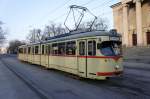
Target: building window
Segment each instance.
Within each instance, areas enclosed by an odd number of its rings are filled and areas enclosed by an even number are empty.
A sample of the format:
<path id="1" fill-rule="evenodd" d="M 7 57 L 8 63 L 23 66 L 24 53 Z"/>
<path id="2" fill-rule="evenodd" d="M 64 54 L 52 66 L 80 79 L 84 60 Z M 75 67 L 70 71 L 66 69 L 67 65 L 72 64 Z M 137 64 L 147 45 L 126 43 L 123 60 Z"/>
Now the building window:
<path id="1" fill-rule="evenodd" d="M 85 55 L 85 43 L 86 42 L 83 41 L 79 42 L 79 55 Z"/>
<path id="2" fill-rule="evenodd" d="M 76 42 L 74 41 L 68 41 L 70 42 L 66 42 L 66 55 L 76 55 Z"/>
<path id="3" fill-rule="evenodd" d="M 38 54 L 39 46 L 35 46 L 35 54 Z"/>
<path id="4" fill-rule="evenodd" d="M 96 41 L 94 40 L 90 41 L 88 41 L 88 55 L 93 56 L 97 55 L 96 54 Z"/>

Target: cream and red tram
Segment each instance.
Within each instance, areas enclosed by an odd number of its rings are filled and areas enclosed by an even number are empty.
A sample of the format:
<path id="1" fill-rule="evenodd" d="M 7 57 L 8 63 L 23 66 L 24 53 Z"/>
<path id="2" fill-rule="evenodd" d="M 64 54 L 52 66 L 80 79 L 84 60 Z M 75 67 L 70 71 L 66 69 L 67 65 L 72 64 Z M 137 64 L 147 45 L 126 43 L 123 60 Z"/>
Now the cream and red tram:
<path id="1" fill-rule="evenodd" d="M 93 79 L 105 79 L 108 77 L 117 76 L 121 74 L 122 74 L 123 70 L 122 62 L 121 43 L 121 36 L 115 32 L 95 31 L 91 32 L 75 33 L 70 33 L 61 35 L 54 37 L 48 38 L 48 40 L 43 42 L 33 44 L 25 45 L 19 47 L 19 59 L 25 61 L 29 62 L 33 64 L 37 64 L 43 66 L 47 68 L 51 68 L 56 69 L 67 72 L 77 75 L 81 77 Z"/>

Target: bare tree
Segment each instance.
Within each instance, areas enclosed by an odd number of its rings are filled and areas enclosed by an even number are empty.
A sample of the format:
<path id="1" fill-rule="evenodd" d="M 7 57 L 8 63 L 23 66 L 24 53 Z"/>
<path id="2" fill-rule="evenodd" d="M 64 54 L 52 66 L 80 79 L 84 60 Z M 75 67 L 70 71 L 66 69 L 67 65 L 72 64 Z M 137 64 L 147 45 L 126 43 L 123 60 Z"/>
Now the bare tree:
<path id="1" fill-rule="evenodd" d="M 80 30 L 88 30 L 90 27 L 92 23 L 93 23 L 93 27 L 92 25 L 91 30 L 107 30 L 108 28 L 108 20 L 104 18 L 98 18 L 94 23 L 92 22 L 94 21 L 87 21 L 80 24 L 79 29 Z"/>
<path id="2" fill-rule="evenodd" d="M 39 42 L 42 41 L 46 40 L 46 38 L 55 36 L 66 33 L 66 29 L 61 26 L 61 24 L 57 25 L 55 23 L 51 22 L 49 25 L 45 26 L 44 30 L 43 31 L 40 29 L 35 29 L 35 28 L 29 31 L 29 33 L 27 37 L 27 41 L 31 43 Z"/>
<path id="3" fill-rule="evenodd" d="M 98 18 L 94 24 L 93 26 L 93 30 L 107 30 L 109 26 L 108 23 L 109 23 L 107 19 L 105 18 Z"/>
<path id="4" fill-rule="evenodd" d="M 6 33 L 7 33 L 2 27 L 3 22 L 1 20 L 0 23 L 0 45 L 1 47 L 4 42 L 6 38 Z"/>
<path id="5" fill-rule="evenodd" d="M 62 34 L 66 33 L 66 29 L 61 26 L 63 25 L 60 24 L 56 25 L 56 24 L 52 22 L 51 24 L 46 26 L 44 31 L 44 35 L 48 35 L 46 36 L 50 37 Z"/>
<path id="6" fill-rule="evenodd" d="M 8 45 L 7 52 L 8 52 L 12 54 L 17 54 L 18 50 L 18 48 L 20 45 L 24 45 L 25 43 L 25 42 L 17 40 L 13 40 L 9 42 L 9 47 Z"/>
<path id="7" fill-rule="evenodd" d="M 63 34 L 68 32 L 66 28 L 63 28 L 61 24 L 56 24 L 52 22 L 48 25 L 46 26 L 45 27 L 43 31 L 40 29 L 34 29 L 30 30 L 30 32 L 28 36 L 27 35 L 27 40 L 31 43 L 33 43 L 42 41 L 46 40 L 46 38 L 55 36 Z M 91 28 L 91 30 L 107 30 L 108 28 L 108 23 L 107 19 L 100 18 L 96 20 L 94 24 L 93 21 L 90 21 L 84 22 L 81 24 L 80 25 L 78 29 L 78 30 L 82 30 L 87 31 L 90 27 L 92 23 L 93 25 Z"/>
<path id="8" fill-rule="evenodd" d="M 40 42 L 42 38 L 43 34 L 42 35 L 42 30 L 41 29 L 37 29 L 33 28 L 35 29 L 30 30 L 28 36 L 27 37 L 27 41 L 31 43 Z"/>

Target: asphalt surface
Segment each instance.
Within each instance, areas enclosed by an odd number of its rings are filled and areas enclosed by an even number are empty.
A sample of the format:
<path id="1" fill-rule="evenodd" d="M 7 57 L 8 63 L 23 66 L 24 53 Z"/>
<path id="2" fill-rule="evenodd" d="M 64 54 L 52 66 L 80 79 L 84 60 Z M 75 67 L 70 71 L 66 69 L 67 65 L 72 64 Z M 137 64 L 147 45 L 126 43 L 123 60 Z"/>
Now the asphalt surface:
<path id="1" fill-rule="evenodd" d="M 0 61 L 0 99 L 41 99 L 39 98 L 46 99 L 99 99 L 150 99 L 150 72 L 148 68 L 147 70 L 148 64 L 147 64 L 142 63 L 142 67 L 138 68 L 138 66 L 133 66 L 138 64 L 136 63 L 131 63 L 133 64 L 127 63 L 129 62 L 124 63 L 125 67 L 124 75 L 120 77 L 117 77 L 111 78 L 105 81 L 92 80 L 88 79 L 78 79 L 70 74 L 55 70 L 47 70 L 36 65 L 32 65 L 27 63 L 21 62 L 15 57 L 17 56 L 4 55 L 6 56 L 1 56 Z M 22 76 L 20 77 L 16 76 L 8 67 L 9 67 L 17 72 Z M 46 97 L 40 97 L 42 96 L 37 94 L 40 93 L 45 96 Z M 23 82 L 25 81 L 21 79 L 23 78 L 28 82 Z"/>

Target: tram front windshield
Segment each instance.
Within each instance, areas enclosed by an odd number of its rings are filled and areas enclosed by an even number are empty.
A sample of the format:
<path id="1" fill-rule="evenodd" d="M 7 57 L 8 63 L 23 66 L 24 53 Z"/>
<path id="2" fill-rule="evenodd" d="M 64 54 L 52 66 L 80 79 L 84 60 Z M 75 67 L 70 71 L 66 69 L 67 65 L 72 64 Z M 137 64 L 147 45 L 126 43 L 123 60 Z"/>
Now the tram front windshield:
<path id="1" fill-rule="evenodd" d="M 119 41 L 104 41 L 106 42 L 102 42 L 100 45 L 100 51 L 103 55 L 108 56 L 114 56 L 121 55 L 121 42 Z"/>

